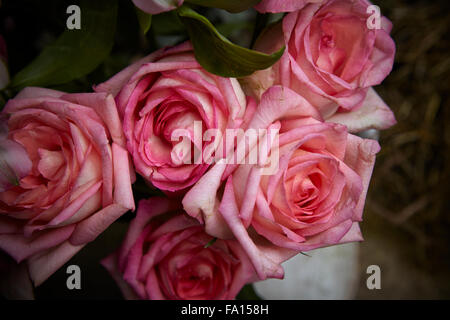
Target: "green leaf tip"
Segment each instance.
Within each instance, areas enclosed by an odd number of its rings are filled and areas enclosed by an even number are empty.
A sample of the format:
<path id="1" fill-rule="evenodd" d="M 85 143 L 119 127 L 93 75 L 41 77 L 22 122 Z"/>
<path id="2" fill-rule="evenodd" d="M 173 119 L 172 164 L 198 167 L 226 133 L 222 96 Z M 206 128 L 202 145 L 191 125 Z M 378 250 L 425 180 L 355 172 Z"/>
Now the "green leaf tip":
<path id="1" fill-rule="evenodd" d="M 140 27 L 140 28 L 144 35 L 148 32 L 151 26 L 152 20 L 152 15 L 147 13 L 143 11 L 137 7 L 135 7 L 136 13 Z"/>
<path id="2" fill-rule="evenodd" d="M 280 59 L 284 52 L 285 47 L 272 54 L 267 54 L 236 45 L 220 34 L 207 18 L 199 14 L 186 6 L 183 6 L 178 9 L 178 15 L 187 28 L 194 50 L 196 58 L 202 67 L 211 73 L 225 77 L 242 77 L 247 76 L 258 70 L 262 70 L 270 67 Z"/>
<path id="3" fill-rule="evenodd" d="M 214 244 L 217 240 L 217 238 L 214 238 L 210 240 L 204 247 L 205 248 L 207 248 Z"/>

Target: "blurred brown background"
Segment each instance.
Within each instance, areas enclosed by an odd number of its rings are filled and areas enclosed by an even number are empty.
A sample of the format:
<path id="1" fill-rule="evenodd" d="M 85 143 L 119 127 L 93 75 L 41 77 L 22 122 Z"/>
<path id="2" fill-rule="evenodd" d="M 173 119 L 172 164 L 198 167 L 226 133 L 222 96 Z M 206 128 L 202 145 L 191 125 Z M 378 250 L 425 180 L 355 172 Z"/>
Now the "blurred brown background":
<path id="1" fill-rule="evenodd" d="M 381 13 L 394 22 L 392 36 L 398 45 L 394 70 L 381 86 L 376 89 L 395 113 L 398 124 L 392 128 L 381 133 L 380 142 L 382 149 L 377 158 L 365 210 L 362 230 L 366 241 L 361 244 L 361 265 L 362 281 L 357 297 L 363 299 L 429 299 L 450 298 L 450 99 L 450 13 L 448 1 L 414 1 L 382 0 L 373 2 L 381 7 Z M 367 265 L 376 264 L 381 268 L 382 290 L 367 290 L 365 282 Z"/>

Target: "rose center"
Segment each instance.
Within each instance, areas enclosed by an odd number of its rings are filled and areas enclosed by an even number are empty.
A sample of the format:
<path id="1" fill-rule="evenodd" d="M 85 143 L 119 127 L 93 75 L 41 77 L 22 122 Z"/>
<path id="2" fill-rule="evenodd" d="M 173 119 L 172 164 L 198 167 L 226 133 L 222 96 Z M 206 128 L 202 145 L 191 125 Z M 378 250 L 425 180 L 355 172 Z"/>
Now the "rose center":
<path id="1" fill-rule="evenodd" d="M 326 35 L 321 38 L 321 43 L 323 47 L 332 48 L 336 47 L 335 46 L 335 42 L 332 36 L 330 35 Z"/>

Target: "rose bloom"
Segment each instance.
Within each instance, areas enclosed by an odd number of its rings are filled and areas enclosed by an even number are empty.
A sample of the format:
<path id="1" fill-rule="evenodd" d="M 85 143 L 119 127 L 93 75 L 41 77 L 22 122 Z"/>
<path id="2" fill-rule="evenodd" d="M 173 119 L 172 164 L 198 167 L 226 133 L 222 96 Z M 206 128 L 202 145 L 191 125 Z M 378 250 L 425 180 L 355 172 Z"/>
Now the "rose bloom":
<path id="1" fill-rule="evenodd" d="M 125 148 L 125 141 L 113 97 L 103 93 L 69 94 L 47 89 L 30 87 L 23 90 L 13 99 L 9 100 L 3 111 L 9 117 L 7 125 L 7 138 L 1 139 L 0 145 L 7 145 L 6 154 L 0 155 L 3 162 L 1 166 L 2 172 L 8 172 L 9 184 L 4 182 L 3 176 L 0 197 L 0 248 L 13 257 L 17 262 L 26 261 L 34 284 L 39 285 L 83 247 L 87 243 L 93 240 L 114 221 L 127 211 L 135 208 L 131 187 L 133 177 L 130 173 L 130 165 L 129 156 Z"/>
<path id="2" fill-rule="evenodd" d="M 194 158 L 197 152 L 201 155 L 208 154 L 205 150 L 212 150 L 218 142 L 214 139 L 202 139 L 204 131 L 211 129 L 223 134 L 226 128 L 236 128 L 241 125 L 246 109 L 246 98 L 237 80 L 233 78 L 224 78 L 208 73 L 196 62 L 190 43 L 185 43 L 175 47 L 161 50 L 146 57 L 127 68 L 106 82 L 94 88 L 99 92 L 109 92 L 115 95 L 120 115 L 123 120 L 123 128 L 127 141 L 127 147 L 132 156 L 137 172 L 159 189 L 171 192 L 183 190 L 193 185 L 205 172 L 209 166 L 207 157 L 202 159 Z M 196 139 L 195 123 L 201 124 L 200 133 Z"/>
<path id="3" fill-rule="evenodd" d="M 184 0 L 132 0 L 133 4 L 140 9 L 145 12 L 151 14 L 157 14 L 173 10 L 180 6 L 184 3 Z M 307 1 L 303 0 L 290 1 L 282 0 L 263 0 L 254 8 L 261 12 L 285 12 L 295 10 L 300 8 L 304 6 Z M 254 3 L 258 2 L 257 0 L 253 0 Z M 227 0 L 232 1 L 237 2 L 237 0 Z M 310 0 L 311 2 L 315 0 Z"/>
<path id="4" fill-rule="evenodd" d="M 204 216 L 220 216 L 223 222 L 218 222 L 208 229 L 213 234 L 225 235 L 227 229 L 239 241 L 249 256 L 261 279 L 268 277 L 282 277 L 282 271 L 279 264 L 299 252 L 340 243 L 363 240 L 358 224 L 362 219 L 363 207 L 375 159 L 375 154 L 380 150 L 377 141 L 363 139 L 347 133 L 346 127 L 339 124 L 322 122 L 316 119 L 318 114 L 311 113 L 310 117 L 300 114 L 301 110 L 313 109 L 306 100 L 289 89 L 277 86 L 273 86 L 263 95 L 259 106 L 249 124 L 249 128 L 268 128 L 275 125 L 279 128 L 279 146 L 273 144 L 264 155 L 262 150 L 258 156 L 266 157 L 277 148 L 279 156 L 276 170 L 268 174 L 264 174 L 264 166 L 256 164 L 242 164 L 226 178 L 226 185 L 218 184 L 223 178 L 222 173 L 214 168 L 189 191 L 183 200 L 184 208 L 190 215 L 208 224 L 211 219 L 204 220 Z"/>
<path id="5" fill-rule="evenodd" d="M 175 202 L 165 198 L 155 197 L 147 200 L 140 200 L 136 218 L 131 222 L 123 244 L 118 251 L 104 259 L 102 263 L 119 285 L 126 299 L 179 300 L 201 300 L 234 299 L 245 283 L 250 282 L 256 279 L 254 270 L 250 261 L 236 240 L 215 240 L 204 232 L 203 226 L 183 212 Z"/>
<path id="6" fill-rule="evenodd" d="M 310 3 L 300 9 L 287 14 L 282 21 L 270 28 L 259 37 L 254 49 L 266 52 L 272 52 L 285 44 L 286 50 L 280 61 L 270 68 L 256 72 L 244 80 L 245 87 L 249 94 L 258 97 L 272 85 L 279 84 L 292 89 L 308 100 L 313 106 L 317 107 L 326 121 L 344 123 L 352 133 L 370 128 L 385 129 L 396 123 L 394 115 L 388 107 L 371 87 L 380 84 L 392 70 L 395 52 L 395 43 L 389 35 L 393 24 L 381 15 L 378 28 L 369 28 L 367 24 L 377 22 L 371 16 L 373 12 L 366 13 L 370 2 L 363 0 L 330 0 Z M 285 1 L 287 6 L 295 1 Z"/>
<path id="7" fill-rule="evenodd" d="M 306 4 L 311 3 L 320 3 L 326 0 L 261 0 L 254 8 L 261 13 L 271 13 L 290 12 L 302 9 Z"/>

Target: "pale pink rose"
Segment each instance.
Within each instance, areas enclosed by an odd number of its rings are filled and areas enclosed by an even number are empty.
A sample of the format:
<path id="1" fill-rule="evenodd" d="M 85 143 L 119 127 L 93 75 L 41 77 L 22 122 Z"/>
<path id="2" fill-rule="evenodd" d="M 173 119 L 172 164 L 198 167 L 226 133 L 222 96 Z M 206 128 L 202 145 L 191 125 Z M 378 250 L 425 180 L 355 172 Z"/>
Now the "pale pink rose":
<path id="1" fill-rule="evenodd" d="M 106 258 L 101 262 L 116 281 L 126 299 L 177 300 L 205 300 L 234 299 L 237 294 L 246 283 L 256 280 L 254 268 L 238 242 L 234 240 L 217 240 L 213 242 L 213 238 L 205 233 L 202 226 L 196 220 L 189 217 L 180 209 L 180 205 L 166 198 L 153 197 L 147 200 L 141 200 L 139 204 L 136 217 L 131 223 L 123 243 L 119 250 Z"/>
<path id="2" fill-rule="evenodd" d="M 261 279 L 268 277 L 283 277 L 280 263 L 299 252 L 341 243 L 362 240 L 358 222 L 362 220 L 363 208 L 376 154 L 380 150 L 377 141 L 363 139 L 347 133 L 345 126 L 339 124 L 322 122 L 312 117 L 304 116 L 304 110 L 310 108 L 305 100 L 290 89 L 274 86 L 263 95 L 260 104 L 249 124 L 249 128 L 267 128 L 274 126 L 280 127 L 279 144 L 279 162 L 276 170 L 271 175 L 264 175 L 264 168 L 260 165 L 242 164 L 227 177 L 225 187 L 217 183 L 224 179 L 221 173 L 214 175 L 216 168 L 212 168 L 186 195 L 182 202 L 186 212 L 206 224 L 206 228 L 212 235 L 225 235 L 229 230 L 241 244 L 249 256 Z M 260 151 L 259 156 L 264 158 L 276 150 L 276 143 L 272 145 L 268 152 Z M 204 219 L 208 216 L 220 216 L 220 220 Z M 211 221 L 219 221 L 211 226 L 207 225 Z"/>
<path id="3" fill-rule="evenodd" d="M 114 100 L 111 95 L 100 93 L 69 94 L 47 89 L 30 87 L 23 90 L 13 99 L 9 100 L 3 112 L 8 115 L 8 142 L 14 146 L 8 157 L 11 168 L 23 163 L 16 184 L 0 193 L 0 248 L 14 258 L 17 262 L 26 261 L 34 284 L 39 285 L 83 247 L 87 243 L 93 240 L 113 222 L 127 211 L 135 208 L 131 186 L 133 176 L 130 172 L 129 156 L 125 148 L 125 140 Z"/>
<path id="4" fill-rule="evenodd" d="M 273 26 L 260 36 L 255 48 L 264 52 L 272 52 L 285 44 L 286 50 L 280 61 L 268 69 L 256 72 L 243 81 L 249 94 L 258 97 L 272 85 L 279 84 L 292 89 L 303 96 L 313 105 L 318 108 L 324 118 L 331 122 L 344 122 L 352 132 L 360 131 L 370 128 L 385 129 L 396 123 L 393 113 L 371 87 L 380 84 L 392 70 L 395 52 L 395 44 L 389 34 L 392 27 L 391 22 L 383 16 L 380 17 L 379 29 L 372 28 L 372 11 L 367 12 L 370 2 L 363 0 L 330 0 L 323 3 L 310 3 L 300 10 L 289 13 L 282 22 Z M 332 117 L 339 114 L 337 119 Z M 364 121 L 359 120 L 363 117 Z"/>
<path id="5" fill-rule="evenodd" d="M 175 9 L 183 4 L 184 0 L 132 0 L 135 6 L 142 10 L 143 11 L 149 14 L 157 14 Z"/>
<path id="6" fill-rule="evenodd" d="M 309 3 L 317 3 L 327 1 L 325 0 L 262 0 L 254 7 L 258 12 L 263 13 L 271 13 L 290 12 L 302 9 L 306 5 Z"/>
<path id="7" fill-rule="evenodd" d="M 116 101 L 123 124 L 128 150 L 132 156 L 137 172 L 159 189 L 171 192 L 183 190 L 193 185 L 208 169 L 213 152 L 204 152 L 219 147 L 218 139 L 202 139 L 207 129 L 216 130 L 223 136 L 225 129 L 239 127 L 244 119 L 247 103 L 246 98 L 237 80 L 233 78 L 224 78 L 208 73 L 196 62 L 190 43 L 185 43 L 175 47 L 161 50 L 146 57 L 122 71 L 106 82 L 94 88 L 98 92 L 109 92 L 116 95 Z M 200 159 L 196 154 L 203 156 Z"/>
<path id="8" fill-rule="evenodd" d="M 135 6 L 145 12 L 149 14 L 157 14 L 173 10 L 177 8 L 183 4 L 185 0 L 132 0 Z M 300 8 L 304 6 L 308 1 L 306 0 L 291 1 L 277 0 L 263 0 L 254 8 L 261 12 L 289 12 Z M 311 2 L 318 1 L 322 1 L 320 0 L 308 0 Z"/>

